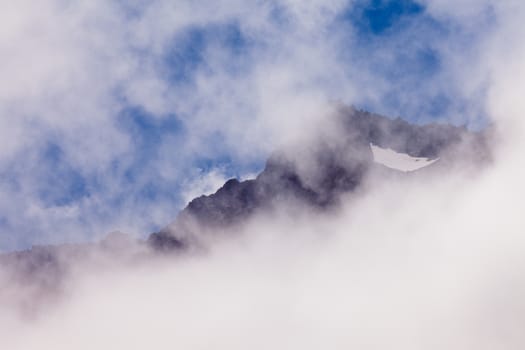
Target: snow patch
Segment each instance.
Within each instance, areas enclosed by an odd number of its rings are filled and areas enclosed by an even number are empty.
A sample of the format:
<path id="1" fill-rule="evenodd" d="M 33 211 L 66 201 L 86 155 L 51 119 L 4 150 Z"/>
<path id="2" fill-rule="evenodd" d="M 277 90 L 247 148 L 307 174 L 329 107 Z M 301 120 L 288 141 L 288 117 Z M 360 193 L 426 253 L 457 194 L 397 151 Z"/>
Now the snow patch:
<path id="1" fill-rule="evenodd" d="M 387 167 L 393 169 L 406 172 L 411 172 L 423 168 L 432 164 L 439 160 L 439 158 L 433 159 L 422 157 L 413 157 L 408 154 L 404 153 L 399 153 L 391 149 L 387 148 L 383 148 L 378 146 L 371 143 L 370 145 L 373 155 L 374 161 Z"/>

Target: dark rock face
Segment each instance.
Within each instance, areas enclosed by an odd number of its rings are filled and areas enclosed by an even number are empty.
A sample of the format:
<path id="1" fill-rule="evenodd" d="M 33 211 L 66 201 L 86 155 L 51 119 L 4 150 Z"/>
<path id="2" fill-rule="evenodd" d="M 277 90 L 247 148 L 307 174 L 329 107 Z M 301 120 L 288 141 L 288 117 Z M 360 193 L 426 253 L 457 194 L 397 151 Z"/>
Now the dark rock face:
<path id="1" fill-rule="evenodd" d="M 185 245 L 181 239 L 174 236 L 170 234 L 151 233 L 147 240 L 147 244 L 156 251 L 163 252 L 168 252 L 185 249 Z"/>
<path id="2" fill-rule="evenodd" d="M 368 173 L 379 166 L 374 162 L 370 143 L 416 157 L 439 158 L 442 164 L 446 164 L 447 154 L 454 154 L 460 147 L 469 151 L 468 155 L 475 163 L 487 160 L 490 156 L 487 133 L 472 133 L 463 128 L 440 124 L 414 125 L 399 118 L 391 119 L 347 106 L 339 106 L 334 119 L 318 128 L 318 135 L 288 149 L 273 154 L 267 162 L 264 170 L 253 180 L 241 181 L 230 179 L 213 195 L 201 196 L 191 201 L 174 222 L 159 232 L 151 234 L 144 243 L 155 251 L 167 252 L 184 250 L 190 246 L 196 230 L 224 228 L 247 219 L 258 210 L 272 207 L 277 203 L 292 201 L 321 210 L 326 210 L 337 204 L 340 196 L 358 188 Z M 123 246 L 128 247 L 135 244 L 120 233 L 114 233 L 97 245 L 79 245 L 74 248 L 42 247 L 23 252 L 0 255 L 0 263 L 5 266 L 9 265 L 23 275 L 38 279 L 40 274 L 47 276 L 46 270 L 53 270 L 55 275 L 62 274 L 64 267 L 59 258 L 58 252 L 70 251 L 70 255 L 97 249 L 109 252 Z M 42 283 L 53 285 L 52 281 Z"/>
<path id="3" fill-rule="evenodd" d="M 248 219 L 259 210 L 270 209 L 280 203 L 296 203 L 321 211 L 330 209 L 337 205 L 341 195 L 356 190 L 370 172 L 375 171 L 388 174 L 395 172 L 375 163 L 370 144 L 408 154 L 414 157 L 440 158 L 439 162 L 427 167 L 426 172 L 437 165 L 446 170 L 458 152 L 468 152 L 462 158 L 477 164 L 486 161 L 490 156 L 487 133 L 470 133 L 466 129 L 445 125 L 413 125 L 399 118 L 394 120 L 348 107 L 340 107 L 334 119 L 326 125 L 319 126 L 318 134 L 271 156 L 262 172 L 254 180 L 240 181 L 231 178 L 213 195 L 201 196 L 191 201 L 174 222 L 159 232 L 151 234 L 145 242 L 137 242 L 123 233 L 115 232 L 97 244 L 87 244 L 34 247 L 30 250 L 0 255 L 0 279 L 8 285 L 16 286 L 18 295 L 22 291 L 28 295 L 16 296 L 29 310 L 41 295 L 52 295 L 60 292 L 65 276 L 72 273 L 71 262 L 98 260 L 115 262 L 121 260 L 125 263 L 140 258 L 150 259 L 152 253 L 169 253 L 185 251 L 199 245 L 197 236 L 203 232 L 215 233 Z M 14 296 L 7 290 L 0 287 L 0 308 L 2 300 Z M 407 176 L 404 172 L 395 176 Z"/>
<path id="4" fill-rule="evenodd" d="M 416 157 L 434 158 L 443 157 L 460 146 L 470 151 L 474 161 L 487 160 L 489 152 L 486 136 L 480 133 L 470 133 L 464 128 L 438 124 L 414 125 L 399 118 L 394 120 L 350 107 L 341 107 L 331 131 L 318 138 L 309 141 L 313 144 L 299 146 L 297 153 L 276 153 L 270 157 L 265 168 L 255 179 L 240 182 L 236 179 L 230 179 L 215 194 L 199 197 L 191 201 L 174 223 L 157 233 L 153 233 L 148 241 L 157 249 L 184 248 L 191 240 L 191 226 L 219 228 L 234 224 L 246 219 L 257 210 L 271 207 L 274 203 L 285 200 L 294 200 L 322 210 L 337 204 L 340 195 L 356 189 L 370 170 L 377 166 L 373 160 L 370 143 Z"/>
<path id="5" fill-rule="evenodd" d="M 349 107 L 344 107 L 341 111 L 340 118 L 347 128 L 357 130 L 361 135 L 364 141 L 384 148 L 388 148 L 417 157 L 436 158 L 442 156 L 444 152 L 457 146 L 461 143 L 465 143 L 465 148 L 473 151 L 480 160 L 490 156 L 487 134 L 469 132 L 466 128 L 443 124 L 413 125 L 399 118 L 393 120 L 382 116 L 363 111 L 359 111 Z"/>

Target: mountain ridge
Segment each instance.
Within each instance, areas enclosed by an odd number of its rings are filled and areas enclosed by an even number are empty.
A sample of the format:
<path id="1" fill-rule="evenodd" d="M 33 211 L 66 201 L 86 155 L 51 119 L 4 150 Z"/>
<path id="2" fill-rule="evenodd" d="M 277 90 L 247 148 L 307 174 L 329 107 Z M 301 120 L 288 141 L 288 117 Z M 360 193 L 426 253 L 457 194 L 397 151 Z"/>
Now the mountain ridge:
<path id="1" fill-rule="evenodd" d="M 292 198 L 311 206 L 323 210 L 337 205 L 340 195 L 356 189 L 371 171 L 393 173 L 390 169 L 375 163 L 370 145 L 372 144 L 406 154 L 413 157 L 422 157 L 431 159 L 440 158 L 438 164 L 431 166 L 444 168 L 451 165 L 460 152 L 473 163 L 483 163 L 490 160 L 489 142 L 487 132 L 470 132 L 466 128 L 434 123 L 415 126 L 400 118 L 394 119 L 349 107 L 342 106 L 337 110 L 334 124 L 338 134 L 335 142 L 322 138 L 314 140 L 315 145 L 311 153 L 297 161 L 297 154 L 290 155 L 285 152 L 275 152 L 268 160 L 264 169 L 255 179 L 240 181 L 234 178 L 229 180 L 213 194 L 200 196 L 189 202 L 174 222 L 160 231 L 150 235 L 147 242 L 156 249 L 163 250 L 182 248 L 191 243 L 191 226 L 222 227 L 242 221 L 259 209 L 271 207 L 273 202 Z M 301 162 L 310 163 L 308 169 L 301 168 Z"/>
<path id="2" fill-rule="evenodd" d="M 440 169 L 446 173 L 459 162 L 468 162 L 477 166 L 491 161 L 490 143 L 492 131 L 470 132 L 466 128 L 439 124 L 413 125 L 399 118 L 393 119 L 348 107 L 342 106 L 337 110 L 332 124 L 327 124 L 319 128 L 319 135 L 289 148 L 274 152 L 269 158 L 263 171 L 254 179 L 242 181 L 230 179 L 213 194 L 200 196 L 190 201 L 173 222 L 161 230 L 150 234 L 145 240 L 137 240 L 125 234 L 113 233 L 100 242 L 46 246 L 35 246 L 28 250 L 0 254 L 0 266 L 4 267 L 11 282 L 24 286 L 29 286 L 28 290 L 44 290 L 51 294 L 61 289 L 64 277 L 74 272 L 70 262 L 83 261 L 119 261 L 125 264 L 138 258 L 150 259 L 152 253 L 177 254 L 203 245 L 201 234 L 211 235 L 248 220 L 257 212 L 271 209 L 280 203 L 295 203 L 320 212 L 331 210 L 339 205 L 341 197 L 360 188 L 368 176 L 377 175 L 391 177 L 423 176 L 429 172 L 436 172 Z M 375 162 L 371 144 L 411 156 L 440 160 L 426 167 L 409 173 L 397 171 Z"/>

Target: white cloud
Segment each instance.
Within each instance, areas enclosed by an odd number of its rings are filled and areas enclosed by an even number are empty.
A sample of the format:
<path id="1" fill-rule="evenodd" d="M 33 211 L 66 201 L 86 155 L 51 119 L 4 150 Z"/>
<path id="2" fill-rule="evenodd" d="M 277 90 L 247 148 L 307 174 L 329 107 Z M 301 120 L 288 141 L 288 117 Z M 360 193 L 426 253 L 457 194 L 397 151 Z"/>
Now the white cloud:
<path id="1" fill-rule="evenodd" d="M 203 170 L 200 171 L 200 174 L 196 175 L 192 181 L 183 187 L 187 189 L 182 195 L 186 204 L 192 200 L 202 195 L 209 195 L 217 191 L 229 178 L 226 173 L 225 169 L 213 169 L 210 171 L 206 172 Z"/>
<path id="2" fill-rule="evenodd" d="M 521 198 L 525 197 L 524 131 L 522 87 L 525 56 L 522 23 L 525 6 L 511 2 L 497 2 L 497 26 L 488 28 L 462 51 L 458 51 L 453 37 L 439 46 L 450 59 L 444 60 L 444 74 L 457 89 L 467 96 L 477 84 L 479 74 L 489 75 L 487 100 L 482 102 L 498 128 L 500 141 L 494 149 L 496 163 L 478 174 L 446 172 L 430 178 L 374 184 L 369 191 L 356 197 L 349 196 L 346 206 L 339 213 L 322 217 L 308 213 L 291 218 L 280 212 L 253 220 L 237 238 L 218 242 L 208 253 L 168 262 L 156 262 L 85 276 L 80 274 L 71 282 L 68 297 L 34 322 L 17 321 L 0 314 L 0 328 L 12 336 L 1 337 L 0 343 L 9 349 L 114 348 L 190 348 L 266 349 L 270 347 L 300 349 L 336 348 L 407 349 L 522 349 L 525 342 L 523 335 L 524 241 Z M 322 66 L 297 60 L 309 45 L 298 45 L 300 51 L 290 50 L 300 73 L 307 67 L 305 75 L 295 75 L 293 61 L 277 60 L 275 66 L 263 60 L 255 80 L 240 78 L 241 88 L 226 86 L 222 96 L 220 80 L 215 74 L 198 82 L 209 104 L 199 105 L 199 95 L 190 98 L 188 111 L 197 112 L 190 125 L 205 126 L 207 112 L 217 111 L 209 129 L 214 131 L 221 122 L 226 124 L 225 135 L 268 135 L 280 141 L 293 138 L 301 119 L 285 120 L 290 128 L 278 129 L 289 102 L 293 114 L 311 113 L 314 120 L 324 104 L 316 104 L 327 92 L 314 84 Z M 255 107 L 257 131 L 246 130 L 249 123 L 232 115 L 237 97 L 260 96 L 261 106 Z M 468 25 L 470 10 L 462 13 L 458 24 L 455 9 L 474 2 L 436 2 L 437 14 L 458 25 Z"/>
<path id="3" fill-rule="evenodd" d="M 64 236 L 93 237 L 124 223 L 137 212 L 164 212 L 158 217 L 145 216 L 133 233 L 168 223 L 177 203 L 174 199 L 142 205 L 135 191 L 149 181 L 155 181 L 156 169 L 162 169 L 164 178 L 174 183 L 183 181 L 195 157 L 204 155 L 213 158 L 217 153 L 230 154 L 238 162 L 259 160 L 277 145 L 304 133 L 305 125 L 322 114 L 327 98 L 334 98 L 332 92 L 351 90 L 340 76 L 340 65 L 334 52 L 335 44 L 326 31 L 317 31 L 333 19 L 344 5 L 343 1 L 320 2 L 248 3 L 231 0 L 195 3 L 190 1 L 118 2 L 93 1 L 69 2 L 47 0 L 38 4 L 26 0 L 10 4 L 1 15 L 0 51 L 5 59 L 0 67 L 3 83 L 0 89 L 0 166 L 9 173 L 15 167 L 19 170 L 18 188 L 5 183 L 1 190 L 4 201 L 0 206 L 20 244 L 9 244 L 7 249 L 36 241 L 31 232 L 47 226 L 58 241 Z M 119 178 L 125 175 L 114 168 L 115 161 L 129 167 L 137 156 L 133 137 L 120 126 L 117 117 L 125 106 L 138 106 L 151 114 L 151 118 L 166 118 L 171 113 L 176 113 L 188 134 L 182 149 L 162 151 L 141 181 L 124 188 Z M 178 35 L 186 29 L 226 23 L 237 24 L 245 37 L 256 45 L 249 57 L 235 56 L 213 40 L 203 52 L 207 67 L 195 71 L 193 83 L 175 85 L 166 78 L 166 66 L 162 63 Z M 95 180 L 102 185 L 89 196 L 66 206 L 48 208 L 37 193 L 48 173 L 39 167 L 47 161 L 39 154 L 49 142 L 56 144 L 63 152 L 63 162 L 89 180 Z M 127 193 L 134 204 L 119 207 L 111 219 L 101 219 L 100 211 L 111 211 L 115 196 L 122 197 Z M 230 71 L 232 60 L 245 61 L 241 74 Z M 278 5 L 286 19 L 280 25 L 273 16 Z M 36 211 L 42 213 L 52 210 L 56 215 L 31 215 Z M 174 154 L 170 160 L 165 154 L 181 153 L 185 156 Z M 86 219 L 94 229 L 86 229 Z M 7 237 L 2 237 L 2 245 L 6 245 Z M 213 141 L 208 140 L 214 135 L 220 136 Z"/>

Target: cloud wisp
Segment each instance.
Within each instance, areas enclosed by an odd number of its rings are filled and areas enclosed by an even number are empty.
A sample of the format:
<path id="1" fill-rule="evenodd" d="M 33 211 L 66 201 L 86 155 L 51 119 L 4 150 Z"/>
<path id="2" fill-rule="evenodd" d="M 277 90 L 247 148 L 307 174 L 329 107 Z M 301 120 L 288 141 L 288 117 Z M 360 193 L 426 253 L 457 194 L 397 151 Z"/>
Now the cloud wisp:
<path id="1" fill-rule="evenodd" d="M 323 347 L 385 349 L 522 349 L 525 343 L 521 329 L 525 318 L 523 298 L 525 261 L 521 197 L 525 197 L 524 101 L 521 97 L 525 56 L 521 22 L 525 15 L 525 6 L 518 1 L 486 2 L 436 0 L 425 2 L 424 14 L 468 36 L 474 28 L 480 31 L 469 44 L 462 35 L 438 42 L 442 75 L 418 93 L 416 87 L 398 96 L 416 99 L 441 89 L 446 82 L 473 104 L 478 104 L 495 127 L 494 162 L 481 172 L 463 171 L 461 166 L 425 176 L 385 180 L 370 179 L 365 191 L 347 196 L 338 212 L 320 215 L 299 209 L 291 217 L 288 210 L 260 214 L 234 232 L 223 232 L 225 239 L 214 239 L 208 250 L 180 258 L 157 258 L 137 264 L 120 264 L 108 269 L 82 265 L 68 283 L 64 297 L 33 320 L 24 320 L 8 313 L 0 313 L 1 344 L 10 349 L 115 348 L 131 349 L 172 348 L 265 349 L 269 347 L 312 349 Z M 199 91 L 193 96 L 175 94 L 169 99 L 186 127 L 199 130 L 187 144 L 203 152 L 198 140 L 219 130 L 224 134 L 224 150 L 242 148 L 235 156 L 242 160 L 252 152 L 264 152 L 268 146 L 293 143 L 309 133 L 308 127 L 328 115 L 326 98 L 345 96 L 371 103 L 397 85 L 364 69 L 359 81 L 372 80 L 366 91 L 356 91 L 358 84 L 336 79 L 328 83 L 324 80 L 346 70 L 332 50 L 339 38 L 317 31 L 346 7 L 344 2 L 283 2 L 286 16 L 274 18 L 285 29 L 286 37 L 276 40 L 282 32 L 267 24 L 266 17 L 245 12 L 245 5 L 232 1 L 210 6 L 214 18 L 245 18 L 241 25 L 243 33 L 264 33 L 265 43 L 254 50 L 262 55 L 245 75 L 224 77 L 224 72 L 208 67 L 197 72 L 188 92 Z M 135 37 L 151 44 L 151 50 L 161 50 L 166 23 L 160 19 L 175 16 L 168 3 L 154 2 L 143 17 L 134 17 L 134 11 L 124 12 L 134 21 Z M 101 166 L 126 150 L 128 139 L 112 138 L 117 145 L 99 144 L 95 156 L 84 163 Z M 192 4 L 179 2 L 180 20 L 190 18 L 206 22 L 206 13 L 193 17 Z M 481 14 L 491 17 L 494 24 L 484 29 L 478 28 Z M 221 49 L 210 47 L 211 62 L 222 62 Z M 5 151 L 10 157 L 23 148 L 15 143 Z M 253 120 L 235 116 L 237 111 L 253 112 Z M 160 102 L 143 109 L 170 109 Z M 95 11 L 104 6 L 95 2 L 84 11 Z M 139 28 L 155 28 L 153 39 Z M 222 173 L 210 172 L 213 183 Z M 261 5 L 266 15 L 275 9 Z M 264 51 L 266 45 L 283 50 Z M 104 120 L 113 126 L 109 111 Z M 148 15 L 158 20 L 147 23 Z M 245 147 L 250 140 L 257 146 Z"/>
<path id="2" fill-rule="evenodd" d="M 0 91 L 0 167 L 1 185 L 0 250 L 22 249 L 38 243 L 73 242 L 96 239 L 115 229 L 138 235 L 153 231 L 172 220 L 177 208 L 182 208 L 195 176 L 212 180 L 203 187 L 213 186 L 213 176 L 198 174 L 223 172 L 228 178 L 258 171 L 269 152 L 302 136 L 315 121 L 326 117 L 328 101 L 354 103 L 388 115 L 403 115 L 413 120 L 426 121 L 436 119 L 478 125 L 485 114 L 486 85 L 490 78 L 478 56 L 494 29 L 489 15 L 478 18 L 471 14 L 467 22 L 447 14 L 444 2 L 410 6 L 390 17 L 379 35 L 363 26 L 372 12 L 351 10 L 367 8 L 368 2 L 328 1 L 269 1 L 250 3 L 233 0 L 194 2 L 189 1 L 79 2 L 74 4 L 48 0 L 37 6 L 26 0 L 11 4 L 3 14 L 0 47 L 6 59 L 0 69 L 5 83 Z M 474 36 L 472 21 L 486 29 Z M 489 3 L 481 4 L 479 12 L 491 14 Z"/>

